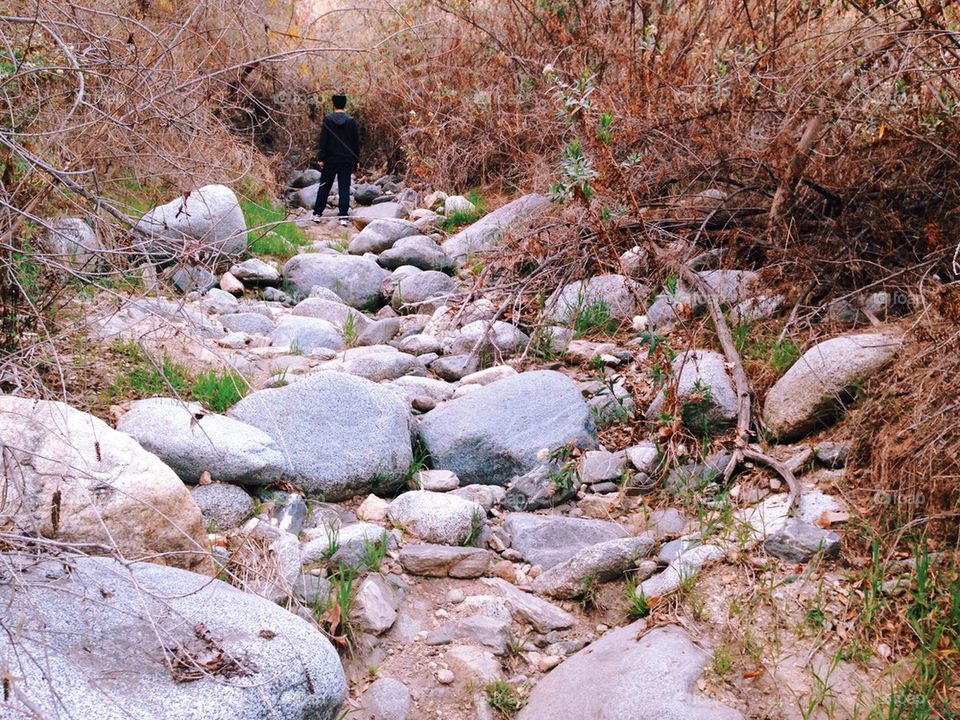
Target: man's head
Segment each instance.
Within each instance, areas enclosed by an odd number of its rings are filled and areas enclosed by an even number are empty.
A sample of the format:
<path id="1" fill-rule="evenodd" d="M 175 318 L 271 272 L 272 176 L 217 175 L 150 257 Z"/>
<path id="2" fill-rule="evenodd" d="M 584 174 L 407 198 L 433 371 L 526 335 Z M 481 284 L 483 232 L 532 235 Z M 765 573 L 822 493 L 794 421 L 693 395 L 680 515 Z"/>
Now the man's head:
<path id="1" fill-rule="evenodd" d="M 337 110 L 341 110 L 345 109 L 347 101 L 347 97 L 342 94 L 334 94 L 332 98 L 333 107 Z"/>

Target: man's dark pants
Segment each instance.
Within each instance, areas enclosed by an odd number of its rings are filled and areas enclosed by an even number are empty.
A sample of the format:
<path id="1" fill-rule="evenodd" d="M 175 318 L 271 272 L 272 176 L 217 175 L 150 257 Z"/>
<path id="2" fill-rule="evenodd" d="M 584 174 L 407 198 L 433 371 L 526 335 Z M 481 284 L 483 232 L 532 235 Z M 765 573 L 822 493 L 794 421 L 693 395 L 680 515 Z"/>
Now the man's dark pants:
<path id="1" fill-rule="evenodd" d="M 349 210 L 351 175 L 355 167 L 355 163 L 346 163 L 336 164 L 328 161 L 324 163 L 321 173 L 321 178 L 313 213 L 318 216 L 322 215 L 327 203 L 332 186 L 332 181 L 336 178 L 338 185 L 339 216 L 343 218 L 347 218 Z"/>

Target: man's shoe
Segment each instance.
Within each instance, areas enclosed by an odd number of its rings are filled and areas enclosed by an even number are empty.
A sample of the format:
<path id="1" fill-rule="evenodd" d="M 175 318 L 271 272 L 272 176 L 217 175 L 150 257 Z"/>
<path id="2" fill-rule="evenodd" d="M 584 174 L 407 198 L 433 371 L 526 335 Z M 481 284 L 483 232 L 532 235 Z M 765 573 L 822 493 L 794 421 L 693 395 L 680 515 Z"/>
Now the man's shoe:
<path id="1" fill-rule="evenodd" d="M 313 222 L 318 224 L 322 223 L 324 219 L 321 215 L 313 214 L 311 218 Z"/>
<path id="2" fill-rule="evenodd" d="M 338 222 L 339 222 L 339 225 L 343 227 L 347 227 L 348 226 L 348 222 L 345 218 L 340 218 Z"/>

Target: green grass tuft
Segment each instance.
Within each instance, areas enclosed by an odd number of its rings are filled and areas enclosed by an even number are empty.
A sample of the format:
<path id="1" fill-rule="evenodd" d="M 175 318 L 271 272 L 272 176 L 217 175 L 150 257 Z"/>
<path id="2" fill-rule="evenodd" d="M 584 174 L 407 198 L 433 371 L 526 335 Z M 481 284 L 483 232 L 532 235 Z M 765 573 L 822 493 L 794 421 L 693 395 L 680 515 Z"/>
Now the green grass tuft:
<path id="1" fill-rule="evenodd" d="M 292 222 L 285 221 L 285 210 L 281 204 L 275 204 L 266 194 L 253 199 L 242 198 L 240 203 L 249 232 L 248 231 L 249 248 L 252 253 L 286 259 L 296 254 L 298 247 L 307 245 L 309 241 L 305 233 Z"/>

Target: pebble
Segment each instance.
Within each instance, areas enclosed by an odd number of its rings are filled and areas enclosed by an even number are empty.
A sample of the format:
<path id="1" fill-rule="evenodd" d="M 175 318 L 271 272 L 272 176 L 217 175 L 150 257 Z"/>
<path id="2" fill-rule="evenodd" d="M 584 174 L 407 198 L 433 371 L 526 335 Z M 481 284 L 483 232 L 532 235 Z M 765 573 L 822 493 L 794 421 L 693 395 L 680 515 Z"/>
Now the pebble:
<path id="1" fill-rule="evenodd" d="M 453 683 L 455 679 L 455 675 L 451 670 L 443 668 L 437 671 L 436 675 L 438 682 L 444 685 L 449 685 Z"/>
<path id="2" fill-rule="evenodd" d="M 458 604 L 464 601 L 465 597 L 465 593 L 459 588 L 455 588 L 448 591 L 446 598 L 448 603 L 454 604 Z"/>

